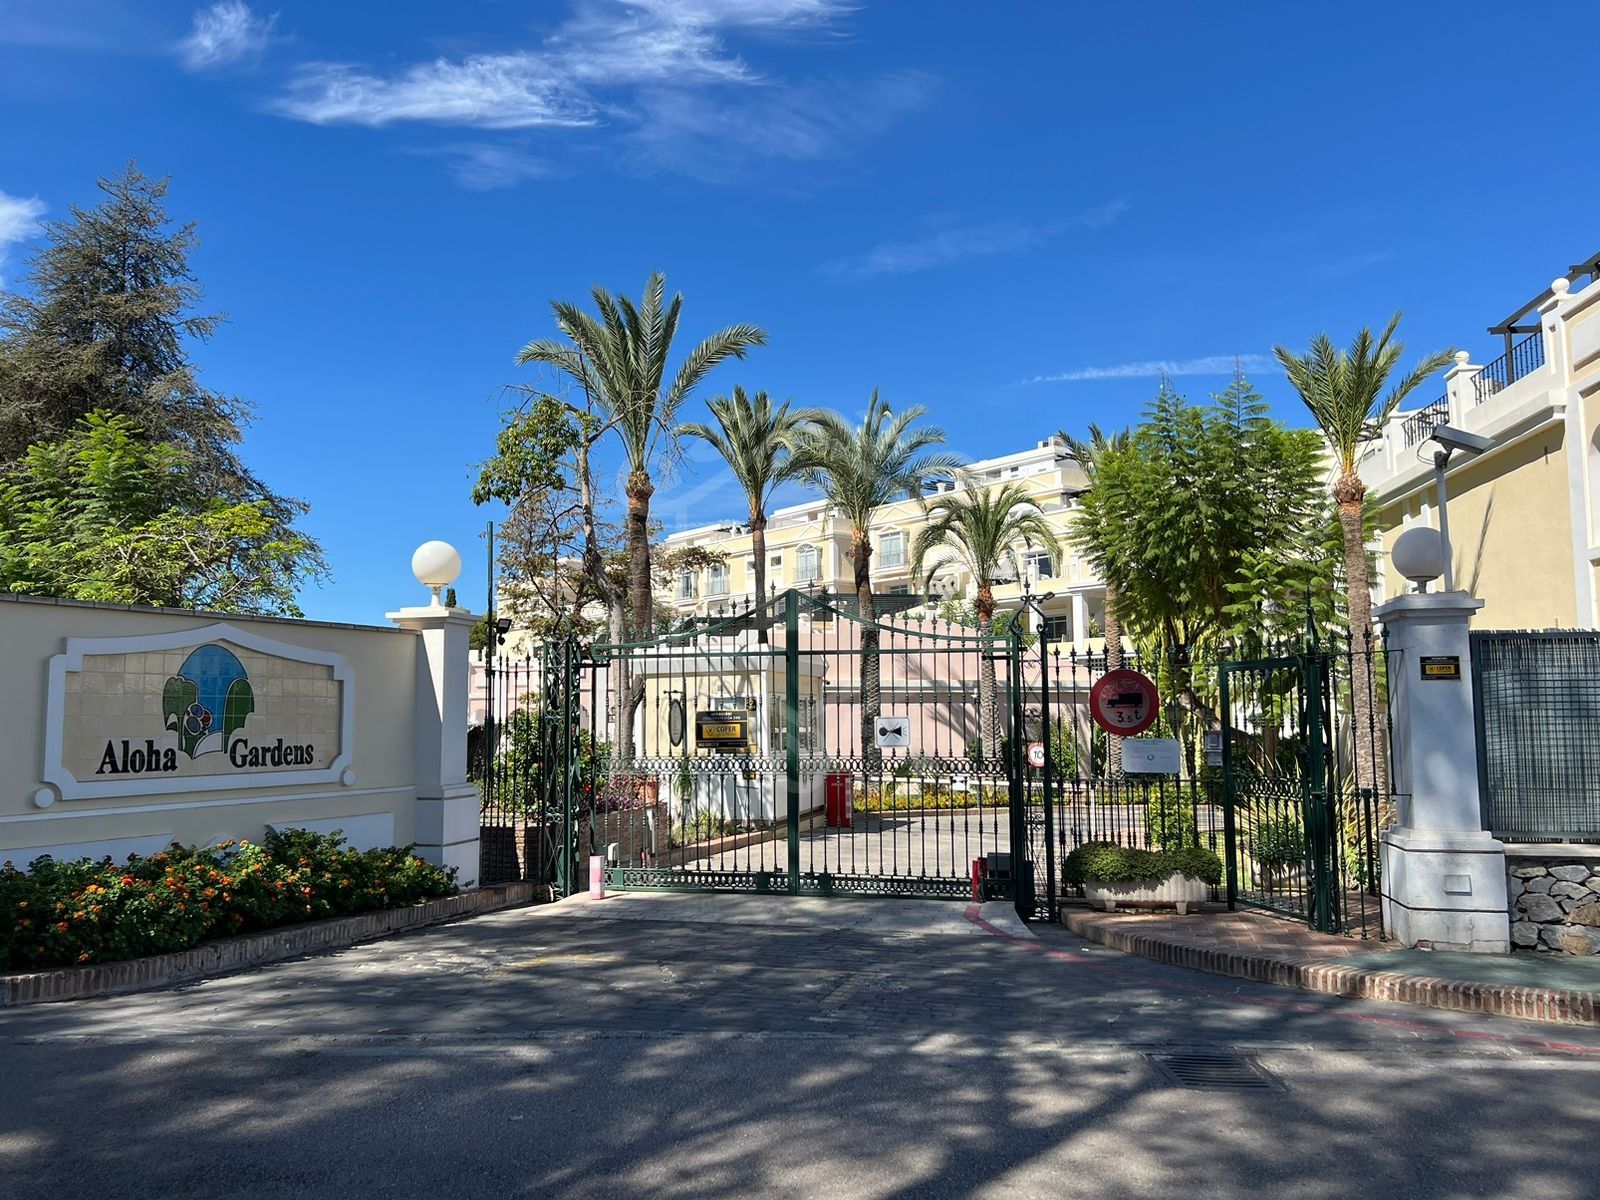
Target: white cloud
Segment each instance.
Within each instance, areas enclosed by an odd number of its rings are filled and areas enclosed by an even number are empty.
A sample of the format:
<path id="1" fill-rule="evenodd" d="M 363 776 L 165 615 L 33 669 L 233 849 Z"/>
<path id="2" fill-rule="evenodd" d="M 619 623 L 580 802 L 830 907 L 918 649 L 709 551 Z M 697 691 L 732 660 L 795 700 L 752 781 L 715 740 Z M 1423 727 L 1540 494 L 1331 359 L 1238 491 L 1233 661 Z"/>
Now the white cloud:
<path id="1" fill-rule="evenodd" d="M 513 186 L 531 179 L 548 177 L 562 173 L 558 167 L 549 161 L 516 148 L 486 143 L 462 143 L 424 152 L 447 158 L 450 173 L 462 187 L 475 191 L 486 191 Z"/>
<path id="2" fill-rule="evenodd" d="M 919 271 L 968 258 L 1016 252 L 1051 239 L 1073 227 L 1099 228 L 1108 224 L 1130 208 L 1127 200 L 1119 198 L 1064 219 L 1043 223 L 1029 223 L 1008 219 L 961 226 L 935 222 L 928 232 L 914 238 L 883 242 L 860 255 L 832 260 L 821 267 L 822 273 L 837 279 L 858 279 Z"/>
<path id="3" fill-rule="evenodd" d="M 1236 366 L 1243 371 L 1258 371 L 1272 368 L 1275 362 L 1267 356 L 1258 354 L 1230 355 L 1206 356 L 1180 360 L 1147 360 L 1107 366 L 1078 368 L 1053 374 L 1036 376 L 1019 382 L 1026 384 L 1132 378 L 1156 378 L 1164 374 L 1172 377 L 1194 375 L 1232 375 Z"/>
<path id="4" fill-rule="evenodd" d="M 36 198 L 14 197 L 0 190 L 0 266 L 4 265 L 11 245 L 31 239 L 37 234 L 39 220 L 46 210 L 45 204 Z M 0 286 L 4 285 L 4 279 L 0 277 Z"/>
<path id="5" fill-rule="evenodd" d="M 187 69 L 197 71 L 212 70 L 259 56 L 269 42 L 277 17 L 259 18 L 243 0 L 218 0 L 218 2 L 195 12 L 191 32 L 176 48 Z"/>
<path id="6" fill-rule="evenodd" d="M 309 64 L 293 78 L 275 106 L 282 114 L 311 123 L 383 126 L 408 121 L 492 130 L 614 127 L 630 137 L 630 146 L 644 164 L 719 176 L 730 155 L 808 158 L 848 132 L 843 97 L 819 96 L 827 87 L 792 87 L 762 75 L 726 44 L 730 34 L 769 38 L 822 29 L 851 8 L 837 0 L 573 0 L 568 18 L 538 44 L 382 69 L 350 63 Z M 870 126 L 895 98 L 895 85 L 879 83 L 878 94 L 856 97 L 854 122 Z"/>

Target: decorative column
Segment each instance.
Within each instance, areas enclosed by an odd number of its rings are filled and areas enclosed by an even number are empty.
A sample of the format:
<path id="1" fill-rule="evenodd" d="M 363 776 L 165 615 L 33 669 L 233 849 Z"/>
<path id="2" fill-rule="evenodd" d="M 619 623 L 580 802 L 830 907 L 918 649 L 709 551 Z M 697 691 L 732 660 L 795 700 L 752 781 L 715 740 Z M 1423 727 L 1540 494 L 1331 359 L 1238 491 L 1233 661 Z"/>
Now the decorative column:
<path id="1" fill-rule="evenodd" d="M 1445 374 L 1448 408 L 1448 424 L 1459 427 L 1477 405 L 1475 380 L 1484 368 L 1470 362 L 1469 351 L 1456 351 L 1453 365 Z"/>
<path id="2" fill-rule="evenodd" d="M 433 604 L 387 613 L 390 622 L 418 633 L 415 696 L 415 839 L 417 856 L 437 865 L 457 868 L 457 883 L 464 888 L 477 886 L 479 871 L 479 798 L 476 786 L 468 781 L 466 738 L 468 723 L 469 634 L 477 618 L 466 609 L 445 607 L 439 600 L 438 589 L 453 581 L 460 569 L 459 555 L 445 543 L 431 541 L 419 549 L 413 559 L 413 571 L 423 583 L 434 589 Z"/>
<path id="3" fill-rule="evenodd" d="M 1376 608 L 1373 615 L 1387 630 L 1393 765 L 1391 789 L 1398 806 L 1398 823 L 1385 832 L 1381 846 L 1382 902 L 1386 928 L 1401 945 L 1489 953 L 1509 953 L 1509 926 L 1504 845 L 1482 829 L 1468 621 L 1484 604 L 1462 591 L 1404 594 Z M 1397 543 L 1394 562 L 1407 577 L 1418 578 L 1407 570 Z"/>

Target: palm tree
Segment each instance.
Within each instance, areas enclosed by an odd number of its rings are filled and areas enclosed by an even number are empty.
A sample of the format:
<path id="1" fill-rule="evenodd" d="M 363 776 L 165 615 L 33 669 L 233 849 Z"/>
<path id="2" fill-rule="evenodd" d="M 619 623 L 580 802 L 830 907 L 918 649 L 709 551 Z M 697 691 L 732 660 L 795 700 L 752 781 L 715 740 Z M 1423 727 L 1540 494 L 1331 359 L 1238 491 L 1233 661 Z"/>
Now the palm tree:
<path id="1" fill-rule="evenodd" d="M 963 479 L 964 491 L 940 494 L 924 507 L 929 519 L 912 541 L 911 573 L 920 582 L 950 563 L 963 567 L 976 585 L 976 607 L 980 630 L 987 635 L 993 633 L 995 613 L 994 585 L 1001 566 L 1012 558 L 1017 544 L 1042 547 L 1055 559 L 1060 555 L 1059 541 L 1030 492 L 1016 482 L 992 489 L 979 488 L 971 479 Z M 999 727 L 992 645 L 981 650 L 979 689 L 980 736 L 983 758 L 998 759 Z M 928 554 L 943 549 L 946 555 L 929 567 Z"/>
<path id="2" fill-rule="evenodd" d="M 1106 544 L 1082 526 L 1074 534 L 1074 540 L 1105 585 L 1104 614 L 1105 664 L 1107 672 L 1122 668 L 1124 660 L 1116 575 Z M 1088 425 L 1089 438 L 1086 442 L 1061 430 L 1058 435 L 1081 466 L 1092 488 L 1095 483 L 1100 463 L 1110 456 L 1126 451 L 1131 443 L 1131 434 L 1125 428 L 1108 435 L 1094 422 Z M 1107 737 L 1106 769 L 1109 776 L 1115 778 L 1121 774 L 1121 738 Z"/>
<path id="3" fill-rule="evenodd" d="M 861 625 L 862 669 L 861 733 L 863 755 L 874 759 L 872 730 L 880 709 L 878 634 L 871 583 L 869 526 L 876 509 L 903 496 L 918 499 L 927 480 L 955 472 L 960 467 L 957 456 L 932 449 L 945 443 L 944 430 L 930 426 L 914 427 L 926 410 L 916 405 L 895 415 L 874 389 L 863 422 L 854 428 L 836 413 L 812 414 L 794 454 L 796 472 L 824 494 L 834 509 L 850 524 L 850 557 Z"/>
<path id="4" fill-rule="evenodd" d="M 1348 352 L 1335 348 L 1326 333 L 1316 334 L 1304 356 L 1278 345 L 1274 352 L 1327 440 L 1336 470 L 1332 488 L 1342 534 L 1348 615 L 1353 649 L 1352 694 L 1358 776 L 1381 788 L 1381 757 L 1375 749 L 1382 732 L 1372 713 L 1371 604 L 1364 525 L 1366 486 L 1357 473 L 1363 445 L 1381 435 L 1382 426 L 1411 392 L 1452 360 L 1454 350 L 1444 350 L 1426 356 L 1383 393 L 1404 351 L 1404 343 L 1393 340 L 1402 314 L 1397 311 L 1378 337 L 1365 326 L 1356 335 Z"/>
<path id="5" fill-rule="evenodd" d="M 598 318 L 565 301 L 551 302 L 559 331 L 570 341 L 534 340 L 517 355 L 519 365 L 538 363 L 556 367 L 579 383 L 618 431 L 629 470 L 626 481 L 629 590 L 634 638 L 648 638 L 655 624 L 650 564 L 649 511 L 653 487 L 651 472 L 665 437 L 670 442 L 677 432 L 677 412 L 710 370 L 729 357 L 743 358 L 748 347 L 766 344 L 766 333 L 752 324 L 733 324 L 703 340 L 687 355 L 665 389 L 667 365 L 681 310 L 681 292 L 664 306 L 664 274 L 651 274 L 639 305 L 598 285 L 591 291 Z"/>
<path id="6" fill-rule="evenodd" d="M 749 522 L 755 567 L 754 589 L 757 607 L 766 601 L 766 506 L 775 487 L 797 474 L 793 451 L 804 423 L 813 413 L 791 413 L 789 401 L 775 407 L 764 390 L 751 397 L 737 385 L 730 396 L 717 396 L 707 404 L 717 423 L 715 428 L 698 421 L 680 426 L 679 434 L 703 439 L 719 452 L 745 492 L 749 510 Z M 767 621 L 758 617 L 758 636 L 761 643 L 768 642 Z"/>

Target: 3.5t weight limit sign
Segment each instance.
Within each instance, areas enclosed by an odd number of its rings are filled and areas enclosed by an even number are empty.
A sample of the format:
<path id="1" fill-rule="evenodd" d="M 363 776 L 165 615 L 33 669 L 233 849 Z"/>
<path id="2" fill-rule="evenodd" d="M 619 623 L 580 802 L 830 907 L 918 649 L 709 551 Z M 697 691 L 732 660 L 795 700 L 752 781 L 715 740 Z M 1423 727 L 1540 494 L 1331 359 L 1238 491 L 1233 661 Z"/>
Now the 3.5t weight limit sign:
<path id="1" fill-rule="evenodd" d="M 1090 709 L 1094 721 L 1108 733 L 1124 736 L 1138 735 L 1154 724 L 1158 715 L 1158 697 L 1155 685 L 1149 678 L 1135 671 L 1120 668 L 1107 673 L 1094 683 L 1090 692 Z"/>

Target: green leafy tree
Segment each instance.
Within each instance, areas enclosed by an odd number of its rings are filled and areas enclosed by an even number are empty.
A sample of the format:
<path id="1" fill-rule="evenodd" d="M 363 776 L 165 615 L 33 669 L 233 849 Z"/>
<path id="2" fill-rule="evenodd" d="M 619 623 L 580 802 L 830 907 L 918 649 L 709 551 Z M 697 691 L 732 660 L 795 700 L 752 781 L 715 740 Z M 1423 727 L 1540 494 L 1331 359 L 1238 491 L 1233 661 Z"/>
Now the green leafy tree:
<path id="1" fill-rule="evenodd" d="M 1180 738 L 1192 742 L 1189 718 L 1211 727 L 1216 722 L 1201 666 L 1242 623 L 1241 612 L 1302 615 L 1307 583 L 1324 557 L 1324 534 L 1328 518 L 1320 443 L 1312 431 L 1289 429 L 1269 418 L 1259 395 L 1242 376 L 1208 405 L 1191 405 L 1164 381 L 1141 422 L 1123 445 L 1106 445 L 1096 452 L 1094 484 L 1085 495 L 1071 537 L 1104 572 L 1117 597 L 1117 610 L 1135 640 L 1149 645 L 1164 677 L 1157 681 L 1172 699 L 1171 714 Z M 1288 565 L 1269 577 L 1259 569 L 1268 556 Z"/>
<path id="2" fill-rule="evenodd" d="M 959 470 L 960 462 L 955 455 L 934 449 L 946 443 L 943 429 L 918 424 L 926 410 L 916 405 L 895 415 L 874 389 L 862 424 L 853 427 L 836 413 L 816 413 L 809 419 L 803 436 L 794 453 L 797 473 L 821 491 L 850 528 L 850 549 L 846 552 L 852 564 L 858 609 L 862 622 L 861 642 L 862 664 L 861 739 L 863 753 L 873 757 L 873 725 L 880 711 L 881 693 L 875 606 L 872 593 L 870 523 L 875 509 L 901 498 L 920 498 L 925 483 Z"/>
<path id="3" fill-rule="evenodd" d="M 1395 376 L 1406 346 L 1394 338 L 1402 315 L 1397 311 L 1377 337 L 1367 326 L 1357 332 L 1348 351 L 1336 348 L 1326 333 L 1316 334 L 1304 355 L 1280 345 L 1274 348 L 1277 358 L 1321 430 L 1334 461 L 1333 497 L 1342 534 L 1344 579 L 1348 621 L 1357 654 L 1352 675 L 1353 713 L 1357 731 L 1376 730 L 1378 737 L 1357 736 L 1357 774 L 1380 786 L 1383 756 L 1376 751 L 1381 738 L 1372 703 L 1371 608 L 1366 536 L 1365 487 L 1358 470 L 1363 446 L 1381 435 L 1382 425 L 1425 380 L 1451 362 L 1453 349 L 1427 354 L 1406 373 Z"/>
<path id="4" fill-rule="evenodd" d="M 34 445 L 70 437 L 80 421 L 95 411 L 125 417 L 142 441 L 173 446 L 184 454 L 185 473 L 199 494 L 232 505 L 250 504 L 266 530 L 252 536 L 296 547 L 307 576 L 321 576 L 326 568 L 316 542 L 291 528 L 308 506 L 270 491 L 242 462 L 237 451 L 252 408 L 246 400 L 203 387 L 189 348 L 208 341 L 225 317 L 196 311 L 204 293 L 189 264 L 197 239 L 194 223 L 174 227 L 164 206 L 169 181 L 145 176 L 131 163 L 119 176 L 98 181 L 105 200 L 95 209 L 71 208 L 69 219 L 45 223 L 45 243 L 32 258 L 20 291 L 0 294 L 0 470 L 16 467 Z"/>
<path id="5" fill-rule="evenodd" d="M 295 594 L 318 556 L 307 538 L 284 530 L 263 500 L 232 501 L 207 495 L 189 452 L 173 444 L 148 442 L 130 418 L 96 411 L 83 418 L 64 440 L 36 444 L 0 483 L 0 586 L 7 591 L 114 603 L 298 616 Z"/>
<path id="6" fill-rule="evenodd" d="M 788 401 L 775 407 L 765 390 L 749 396 L 737 385 L 730 396 L 718 396 L 707 404 L 717 425 L 694 422 L 680 426 L 680 434 L 705 440 L 722 456 L 746 495 L 755 568 L 754 588 L 757 608 L 766 601 L 766 507 L 776 486 L 797 475 L 792 452 L 808 413 L 791 412 Z M 769 639 L 765 620 L 758 624 L 758 638 L 763 644 Z"/>
<path id="7" fill-rule="evenodd" d="M 766 344 L 766 333 L 752 324 L 735 324 L 716 332 L 692 348 L 668 383 L 668 363 L 681 312 L 681 293 L 664 304 L 664 275 L 651 274 L 639 303 L 596 286 L 591 293 L 598 317 L 566 301 L 551 303 L 558 329 L 568 341 L 534 340 L 518 353 L 517 363 L 551 365 L 577 383 L 620 439 L 629 470 L 624 489 L 627 501 L 626 534 L 629 553 L 629 601 L 634 636 L 648 638 L 655 623 L 650 558 L 650 502 L 654 489 L 652 474 L 663 452 L 675 443 L 680 408 L 713 368 L 730 357 L 742 358 L 750 347 Z"/>
<path id="8" fill-rule="evenodd" d="M 1060 543 L 1029 490 L 1014 482 L 991 488 L 980 487 L 973 479 L 963 479 L 963 490 L 939 493 L 931 502 L 923 502 L 927 520 L 912 541 L 910 566 L 913 578 L 924 582 L 949 565 L 964 569 L 976 587 L 975 606 L 979 629 L 993 629 L 996 610 L 994 587 L 1002 566 L 1015 563 L 1017 547 L 1035 547 L 1048 551 L 1053 561 L 1060 558 Z M 988 748 L 999 746 L 999 719 L 993 657 L 988 651 L 980 655 L 979 688 L 979 718 L 981 743 Z"/>

